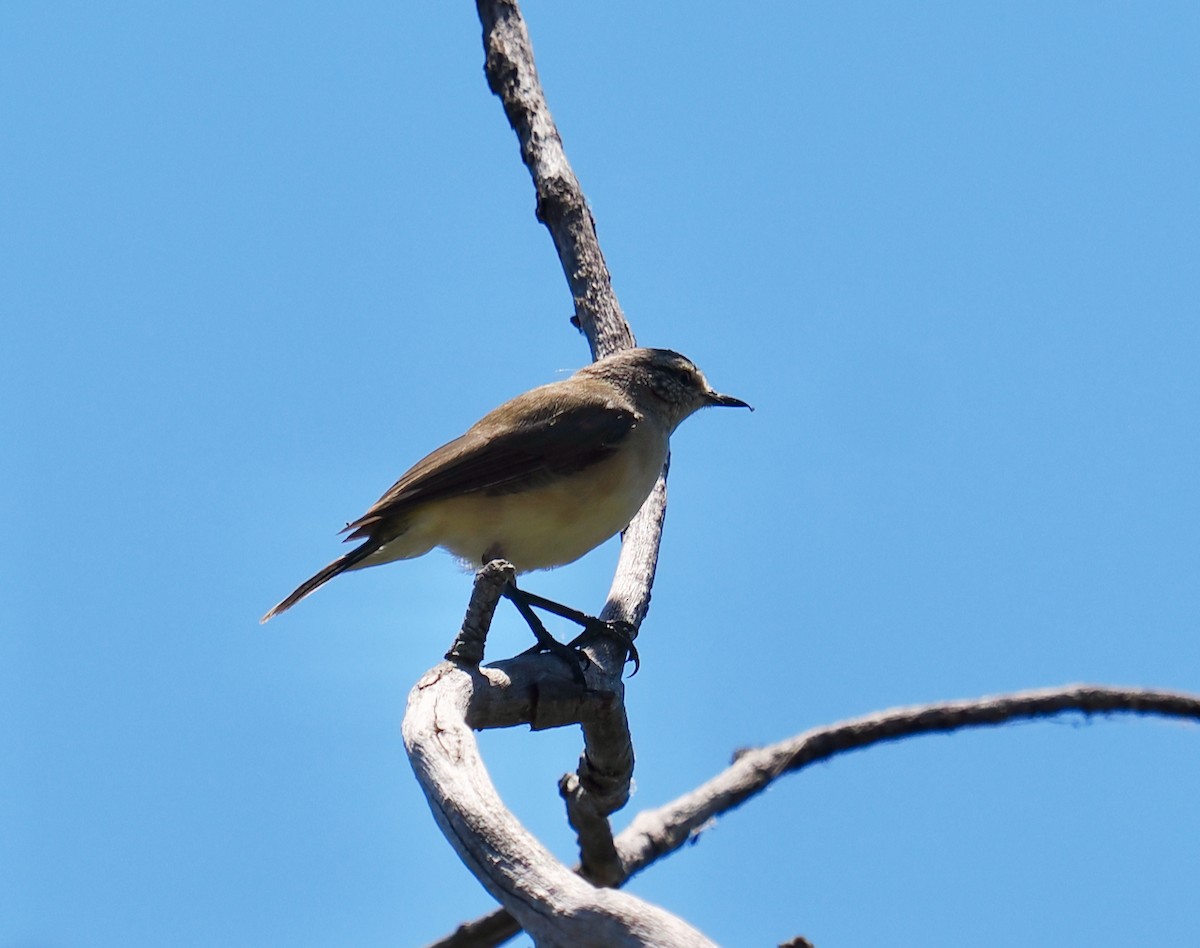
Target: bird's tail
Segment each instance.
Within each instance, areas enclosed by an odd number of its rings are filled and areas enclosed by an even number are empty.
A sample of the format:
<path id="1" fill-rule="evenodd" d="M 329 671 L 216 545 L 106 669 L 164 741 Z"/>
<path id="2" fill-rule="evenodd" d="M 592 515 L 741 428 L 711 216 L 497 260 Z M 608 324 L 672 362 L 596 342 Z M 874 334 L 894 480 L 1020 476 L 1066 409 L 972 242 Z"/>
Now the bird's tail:
<path id="1" fill-rule="evenodd" d="M 329 564 L 304 582 L 263 616 L 259 623 L 265 623 L 275 616 L 287 610 L 334 577 L 355 566 L 378 549 L 378 545 L 368 542 L 345 554 Z"/>

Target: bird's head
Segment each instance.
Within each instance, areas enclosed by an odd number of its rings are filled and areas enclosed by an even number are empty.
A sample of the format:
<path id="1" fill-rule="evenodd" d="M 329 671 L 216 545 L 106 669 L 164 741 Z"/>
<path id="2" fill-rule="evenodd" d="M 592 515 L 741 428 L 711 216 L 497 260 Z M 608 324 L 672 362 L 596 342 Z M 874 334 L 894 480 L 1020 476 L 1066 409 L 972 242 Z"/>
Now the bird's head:
<path id="1" fill-rule="evenodd" d="M 735 397 L 722 394 L 713 389 L 699 368 L 686 357 L 672 350 L 651 348 L 630 348 L 601 359 L 581 371 L 605 378 L 628 392 L 639 406 L 660 414 L 667 422 L 671 431 L 686 418 L 699 409 L 710 406 L 741 407 L 753 410 L 749 404 Z"/>

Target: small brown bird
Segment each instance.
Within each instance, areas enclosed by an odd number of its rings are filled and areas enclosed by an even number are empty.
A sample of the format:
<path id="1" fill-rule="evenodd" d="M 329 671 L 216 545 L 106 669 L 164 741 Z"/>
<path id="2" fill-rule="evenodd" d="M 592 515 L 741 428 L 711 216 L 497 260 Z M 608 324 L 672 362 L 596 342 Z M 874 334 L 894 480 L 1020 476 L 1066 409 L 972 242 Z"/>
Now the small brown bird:
<path id="1" fill-rule="evenodd" d="M 499 557 L 512 562 L 518 573 L 569 564 L 624 529 L 648 496 L 667 458 L 670 435 L 685 418 L 704 406 L 751 407 L 739 399 L 715 392 L 693 362 L 669 349 L 631 348 L 594 362 L 564 380 L 533 389 L 494 409 L 459 437 L 426 456 L 402 476 L 362 517 L 345 527 L 346 540 L 362 542 L 308 579 L 264 616 L 263 623 L 287 609 L 342 572 L 420 556 L 439 546 L 475 567 Z M 532 597 L 540 607 L 547 601 Z"/>

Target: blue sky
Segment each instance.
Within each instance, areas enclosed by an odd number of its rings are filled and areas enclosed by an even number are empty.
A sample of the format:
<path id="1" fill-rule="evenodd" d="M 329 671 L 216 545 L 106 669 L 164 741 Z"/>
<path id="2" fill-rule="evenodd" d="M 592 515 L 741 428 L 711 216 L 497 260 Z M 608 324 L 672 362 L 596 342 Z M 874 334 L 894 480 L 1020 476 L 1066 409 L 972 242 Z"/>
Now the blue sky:
<path id="1" fill-rule="evenodd" d="M 491 905 L 439 836 L 403 755 L 398 728 L 409 687 L 448 647 L 470 583 L 444 554 L 343 578 L 265 628 L 257 617 L 339 549 L 335 535 L 410 464 L 505 398 L 580 366 L 588 357 L 511 133 L 486 85 L 472 4 L 8 3 L 0 7 L 1 510 L 5 537 L 0 638 L 0 947 L 419 945 Z M 677 433 L 664 554 L 628 700 L 638 758 L 633 812 L 667 801 L 722 768 L 734 749 L 882 707 L 1084 680 L 1200 690 L 1200 270 L 1199 10 L 1193 3 L 942 3 L 564 4 L 525 4 L 547 94 L 594 210 L 617 290 L 641 342 L 681 349 L 757 413 L 702 413 Z M 1194 945 L 1200 853 L 1200 731 L 1174 722 L 1126 720 L 1032 724 L 871 749 L 786 780 L 631 885 L 727 945 L 772 944 L 802 932 L 819 945 Z M 553 781 L 577 759 L 577 734 L 484 734 L 483 746 L 504 799 L 565 860 L 573 851 Z M 599 607 L 616 557 L 613 545 L 526 585 L 584 608 Z M 493 657 L 523 649 L 526 634 L 506 611 L 492 636 Z"/>

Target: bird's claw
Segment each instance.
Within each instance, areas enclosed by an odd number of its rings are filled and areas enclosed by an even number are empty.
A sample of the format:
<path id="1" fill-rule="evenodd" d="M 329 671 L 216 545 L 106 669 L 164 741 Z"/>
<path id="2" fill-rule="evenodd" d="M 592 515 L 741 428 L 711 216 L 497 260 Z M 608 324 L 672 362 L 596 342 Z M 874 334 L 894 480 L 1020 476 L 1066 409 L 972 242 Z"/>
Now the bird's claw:
<path id="1" fill-rule="evenodd" d="M 634 643 L 638 630 L 632 623 L 622 620 L 605 620 L 597 618 L 590 618 L 580 635 L 570 642 L 567 647 L 580 649 L 602 637 L 610 639 L 624 648 L 626 653 L 625 662 L 632 661 L 635 666 L 630 678 L 640 670 L 640 656 Z"/>

